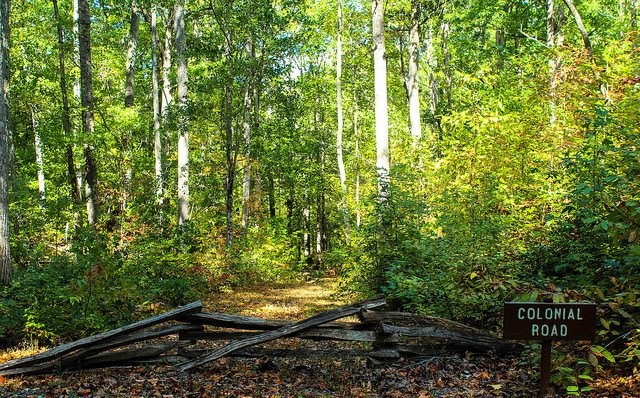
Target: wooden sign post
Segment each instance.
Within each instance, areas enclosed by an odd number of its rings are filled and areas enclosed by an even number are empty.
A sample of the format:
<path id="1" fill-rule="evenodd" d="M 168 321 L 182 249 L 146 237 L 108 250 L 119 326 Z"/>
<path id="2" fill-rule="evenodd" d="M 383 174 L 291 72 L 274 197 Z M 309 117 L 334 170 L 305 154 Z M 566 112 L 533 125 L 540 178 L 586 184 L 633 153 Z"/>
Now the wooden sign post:
<path id="1" fill-rule="evenodd" d="M 504 315 L 503 338 L 518 340 L 541 340 L 541 356 L 539 397 L 544 397 L 547 393 L 550 381 L 551 369 L 551 349 L 553 340 L 594 340 L 596 333 L 596 305 L 592 303 L 540 303 L 518 302 L 506 302 L 504 308 Z"/>

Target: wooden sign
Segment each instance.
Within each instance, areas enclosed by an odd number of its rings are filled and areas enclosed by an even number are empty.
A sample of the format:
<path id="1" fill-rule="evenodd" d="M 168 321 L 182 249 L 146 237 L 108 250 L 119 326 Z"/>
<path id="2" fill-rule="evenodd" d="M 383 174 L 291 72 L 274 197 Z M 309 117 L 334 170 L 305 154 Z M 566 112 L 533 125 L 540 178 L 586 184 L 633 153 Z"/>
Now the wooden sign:
<path id="1" fill-rule="evenodd" d="M 596 305 L 592 303 L 541 303 L 519 302 L 506 302 L 504 307 L 503 339 L 528 340 L 541 340 L 540 388 L 538 397 L 542 398 L 546 395 L 550 381 L 552 340 L 594 340 L 596 335 Z"/>
<path id="2" fill-rule="evenodd" d="M 596 305 L 592 303 L 543 303 L 507 302 L 504 308 L 504 319 L 503 338 L 519 340 L 593 340 L 596 335 Z"/>

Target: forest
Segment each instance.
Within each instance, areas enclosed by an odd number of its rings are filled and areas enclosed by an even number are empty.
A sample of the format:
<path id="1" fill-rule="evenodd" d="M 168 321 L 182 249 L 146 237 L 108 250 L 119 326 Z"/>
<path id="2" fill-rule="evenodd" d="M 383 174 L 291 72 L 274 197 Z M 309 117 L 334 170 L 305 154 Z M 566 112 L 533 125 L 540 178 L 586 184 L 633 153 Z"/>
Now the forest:
<path id="1" fill-rule="evenodd" d="M 383 294 L 394 308 L 454 320 L 500 334 L 505 301 L 590 302 L 598 304 L 598 338 L 587 346 L 560 359 L 554 383 L 580 387 L 609 370 L 626 376 L 638 371 L 640 359 L 640 41 L 637 24 L 637 0 L 371 0 L 1 0 L 0 5 L 1 38 L 0 153 L 0 340 L 5 347 L 27 341 L 54 344 L 114 328 L 158 311 L 245 286 L 279 284 L 330 275 L 339 280 L 341 293 L 360 298 Z"/>

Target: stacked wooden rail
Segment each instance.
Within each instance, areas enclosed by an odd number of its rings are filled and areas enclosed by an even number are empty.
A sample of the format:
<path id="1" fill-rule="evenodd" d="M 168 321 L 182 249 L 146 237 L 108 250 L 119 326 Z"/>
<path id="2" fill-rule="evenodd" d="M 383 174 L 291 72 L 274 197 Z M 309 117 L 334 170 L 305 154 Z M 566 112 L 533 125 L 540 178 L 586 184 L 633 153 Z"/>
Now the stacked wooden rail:
<path id="1" fill-rule="evenodd" d="M 246 316 L 203 312 L 201 302 L 195 302 L 138 322 L 62 345 L 32 356 L 13 360 L 0 364 L 0 376 L 14 376 L 115 366 L 127 366 L 154 363 L 173 363 L 179 370 L 186 371 L 226 356 L 250 357 L 362 356 L 379 359 L 395 359 L 408 355 L 429 355 L 438 350 L 453 350 L 511 352 L 515 346 L 480 330 L 444 319 L 406 313 L 373 311 L 386 303 L 383 297 L 364 301 L 327 311 L 297 322 L 264 319 Z M 367 348 L 347 349 L 268 349 L 255 346 L 282 338 L 346 341 L 366 343 Z M 208 350 L 190 349 L 198 341 L 216 341 L 222 346 Z M 334 322 L 340 319 L 357 314 L 359 322 Z"/>

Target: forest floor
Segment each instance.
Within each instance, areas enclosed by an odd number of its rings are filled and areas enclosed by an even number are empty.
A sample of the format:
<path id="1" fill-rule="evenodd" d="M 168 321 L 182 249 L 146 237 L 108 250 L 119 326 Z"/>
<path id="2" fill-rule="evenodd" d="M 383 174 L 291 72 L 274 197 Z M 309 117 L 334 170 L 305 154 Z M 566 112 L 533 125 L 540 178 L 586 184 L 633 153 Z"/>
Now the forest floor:
<path id="1" fill-rule="evenodd" d="M 406 360 L 390 364 L 373 364 L 362 358 L 289 359 L 285 358 L 240 359 L 224 358 L 187 373 L 182 373 L 169 366 L 126 367 L 7 379 L 0 378 L 0 396 L 16 398 L 63 397 L 156 397 L 160 398 L 181 397 L 386 397 L 534 397 L 537 393 L 537 373 L 534 361 L 523 357 L 501 357 L 472 354 L 453 354 L 444 352 L 440 355 Z M 337 286 L 335 279 L 319 279 L 311 282 L 277 287 L 256 287 L 224 292 L 203 300 L 206 311 L 218 311 L 278 319 L 298 320 L 346 303 L 345 299 L 336 294 Z M 614 397 L 625 398 L 640 397 L 640 374 L 623 377 L 603 374 L 593 383 L 591 392 L 582 394 L 583 397 Z M 308 344 L 294 339 L 271 342 L 278 347 Z M 0 353 L 0 362 L 22 354 L 16 351 Z M 336 343 L 311 343 L 316 346 L 324 344 L 335 348 Z M 555 397 L 566 396 L 559 393 Z"/>

